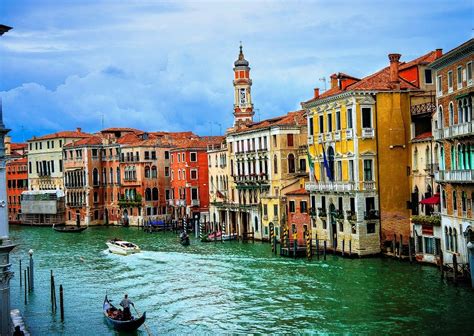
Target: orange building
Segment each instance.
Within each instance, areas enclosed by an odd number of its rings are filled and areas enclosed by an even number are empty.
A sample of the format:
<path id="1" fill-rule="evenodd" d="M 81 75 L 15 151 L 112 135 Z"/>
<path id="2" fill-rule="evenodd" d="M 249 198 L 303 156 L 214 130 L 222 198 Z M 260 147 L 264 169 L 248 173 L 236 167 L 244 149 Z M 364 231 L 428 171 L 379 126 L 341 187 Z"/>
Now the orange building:
<path id="1" fill-rule="evenodd" d="M 209 221 L 209 203 L 208 160 L 207 149 L 208 145 L 219 144 L 225 139 L 219 135 L 212 137 L 195 137 L 176 141 L 176 148 L 170 151 L 171 177 L 171 193 L 174 200 L 174 218 L 181 218 L 188 215 L 198 222 L 202 216 L 202 221 Z"/>
<path id="2" fill-rule="evenodd" d="M 27 166 L 28 162 L 26 157 L 10 161 L 6 164 L 7 178 L 8 211 L 8 217 L 9 223 L 19 223 L 20 219 L 21 209 L 21 192 L 28 190 L 28 173 Z"/>
<path id="3" fill-rule="evenodd" d="M 310 224 L 311 222 L 309 208 L 309 198 L 310 194 L 305 188 L 301 188 L 296 190 L 287 192 L 286 194 L 287 200 L 287 214 L 288 222 L 287 220 L 290 236 L 290 240 L 291 242 L 294 238 L 293 234 L 296 233 L 297 235 L 298 244 L 301 245 L 305 244 L 304 232 L 311 229 Z"/>

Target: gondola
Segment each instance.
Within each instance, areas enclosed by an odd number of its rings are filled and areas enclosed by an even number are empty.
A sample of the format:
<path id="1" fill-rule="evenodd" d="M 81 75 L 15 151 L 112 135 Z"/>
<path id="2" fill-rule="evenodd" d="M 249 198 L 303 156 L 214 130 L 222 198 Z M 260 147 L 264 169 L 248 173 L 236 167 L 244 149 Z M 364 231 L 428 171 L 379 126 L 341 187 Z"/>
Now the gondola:
<path id="1" fill-rule="evenodd" d="M 182 232 L 180 236 L 180 241 L 181 245 L 185 246 L 189 246 L 190 244 L 190 240 L 188 235 L 186 234 L 188 233 Z"/>
<path id="2" fill-rule="evenodd" d="M 146 318 L 146 311 L 138 318 L 133 318 L 130 320 L 123 321 L 118 319 L 114 319 L 113 316 L 117 316 L 117 313 L 122 311 L 116 308 L 108 299 L 106 294 L 103 305 L 103 309 L 104 315 L 108 323 L 113 326 L 116 330 L 121 331 L 133 331 L 137 329 L 145 322 Z"/>
<path id="3" fill-rule="evenodd" d="M 87 229 L 87 226 L 78 226 L 61 224 L 59 225 L 53 225 L 53 229 L 58 232 L 73 233 L 79 233 Z"/>

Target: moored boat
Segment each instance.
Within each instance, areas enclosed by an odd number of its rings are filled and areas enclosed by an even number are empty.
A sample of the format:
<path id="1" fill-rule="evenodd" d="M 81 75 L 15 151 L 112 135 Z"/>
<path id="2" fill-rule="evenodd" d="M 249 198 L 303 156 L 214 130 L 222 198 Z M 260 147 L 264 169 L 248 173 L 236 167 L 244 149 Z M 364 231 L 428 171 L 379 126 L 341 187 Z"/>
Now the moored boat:
<path id="1" fill-rule="evenodd" d="M 107 247 L 108 246 L 110 252 L 113 253 L 123 255 L 127 255 L 135 253 L 142 252 L 141 251 L 138 245 L 116 238 L 115 238 L 106 242 Z"/>
<path id="2" fill-rule="evenodd" d="M 209 240 L 220 239 L 222 235 L 222 231 L 217 231 L 219 232 L 214 232 L 208 235 L 208 238 Z"/>
<path id="3" fill-rule="evenodd" d="M 146 318 L 146 311 L 140 317 L 136 318 L 132 317 L 131 319 L 127 320 L 120 319 L 123 317 L 122 310 L 116 308 L 111 302 L 106 295 L 104 301 L 103 305 L 103 309 L 104 315 L 108 323 L 113 326 L 116 330 L 123 331 L 133 331 L 137 329 L 145 322 Z"/>
<path id="4" fill-rule="evenodd" d="M 79 233 L 87 229 L 87 226 L 82 226 L 69 225 L 62 224 L 58 225 L 53 225 L 53 229 L 58 232 L 73 233 Z"/>
<path id="5" fill-rule="evenodd" d="M 230 234 L 223 234 L 222 236 L 222 240 L 236 240 L 237 238 L 237 233 L 232 233 Z"/>

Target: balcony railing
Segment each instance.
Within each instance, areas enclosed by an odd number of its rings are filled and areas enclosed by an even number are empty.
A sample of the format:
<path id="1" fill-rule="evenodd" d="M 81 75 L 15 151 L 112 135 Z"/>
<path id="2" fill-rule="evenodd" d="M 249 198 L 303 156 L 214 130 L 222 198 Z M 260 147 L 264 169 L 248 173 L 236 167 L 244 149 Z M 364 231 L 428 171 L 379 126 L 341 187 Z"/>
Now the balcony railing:
<path id="1" fill-rule="evenodd" d="M 428 114 L 432 115 L 431 114 L 436 111 L 436 104 L 432 102 L 426 102 L 428 103 L 424 103 L 411 106 L 411 114 L 413 115 Z"/>
<path id="2" fill-rule="evenodd" d="M 353 137 L 353 130 L 351 129 L 346 129 L 345 132 L 346 139 L 352 139 Z"/>
<path id="3" fill-rule="evenodd" d="M 308 144 L 311 145 L 312 145 L 314 140 L 312 135 L 309 135 L 308 138 Z"/>
<path id="4" fill-rule="evenodd" d="M 460 124 L 456 124 L 449 126 L 445 127 L 442 129 L 436 129 L 434 133 L 434 140 L 440 140 L 444 138 L 452 138 L 468 136 L 472 136 L 474 129 L 474 120 Z"/>
<path id="5" fill-rule="evenodd" d="M 336 141 L 340 141 L 341 139 L 341 133 L 340 131 L 336 131 L 334 134 L 334 140 Z"/>
<path id="6" fill-rule="evenodd" d="M 364 181 L 362 182 L 363 190 L 367 191 L 370 191 L 375 190 L 375 182 L 373 181 Z"/>
<path id="7" fill-rule="evenodd" d="M 362 131 L 362 138 L 373 138 L 375 134 L 375 132 L 373 128 L 363 128 Z"/>
<path id="8" fill-rule="evenodd" d="M 318 182 L 320 183 L 313 182 L 309 182 L 305 184 L 306 191 L 314 191 L 337 192 L 347 192 L 355 190 L 355 183 L 351 182 Z"/>
<path id="9" fill-rule="evenodd" d="M 191 202 L 191 206 L 198 206 L 200 205 L 200 201 L 195 199 L 192 199 Z"/>
<path id="10" fill-rule="evenodd" d="M 441 170 L 437 172 L 435 172 L 435 180 L 438 182 L 464 183 L 474 183 L 474 170 Z"/>
<path id="11" fill-rule="evenodd" d="M 376 220 L 380 219 L 379 212 L 378 210 L 371 210 L 367 212 L 364 212 L 364 220 Z"/>

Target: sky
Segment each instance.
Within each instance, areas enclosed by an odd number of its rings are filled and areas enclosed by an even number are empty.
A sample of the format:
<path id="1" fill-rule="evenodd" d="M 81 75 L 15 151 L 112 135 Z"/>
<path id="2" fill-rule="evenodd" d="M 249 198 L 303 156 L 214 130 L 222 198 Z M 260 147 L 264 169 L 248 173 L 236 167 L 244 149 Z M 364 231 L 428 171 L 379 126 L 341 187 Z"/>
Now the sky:
<path id="1" fill-rule="evenodd" d="M 105 127 L 132 127 L 148 131 L 179 131 L 190 130 L 200 135 L 220 135 L 233 123 L 233 62 L 237 59 L 240 41 L 251 68 L 252 92 L 256 121 L 284 114 L 301 108 L 300 103 L 311 98 L 315 87 L 325 88 L 324 78 L 328 79 L 332 73 L 343 72 L 361 78 L 388 65 L 388 53 L 402 53 L 402 61 L 408 61 L 438 48 L 448 51 L 473 37 L 473 4 L 472 0 L 442 1 L 433 0 L 369 1 L 186 1 L 56 0 L 1 0 L 0 5 L 0 23 L 14 28 L 0 38 L 0 95 L 2 99 L 4 121 L 14 141 L 24 141 L 36 136 L 79 127 L 88 132 L 96 132 Z"/>

